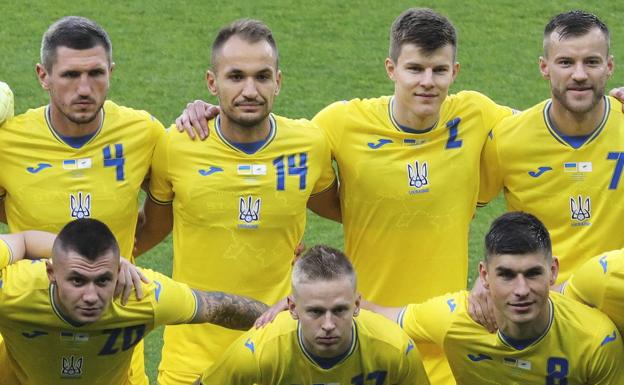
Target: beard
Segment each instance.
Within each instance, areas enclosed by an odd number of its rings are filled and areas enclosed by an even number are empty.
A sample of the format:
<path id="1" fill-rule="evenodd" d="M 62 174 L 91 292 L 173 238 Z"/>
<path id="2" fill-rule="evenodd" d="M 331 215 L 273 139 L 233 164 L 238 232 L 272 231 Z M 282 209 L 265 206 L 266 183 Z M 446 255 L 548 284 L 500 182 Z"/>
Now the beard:
<path id="1" fill-rule="evenodd" d="M 580 102 L 571 98 L 567 93 L 567 89 L 563 91 L 554 87 L 551 88 L 553 98 L 557 100 L 566 110 L 576 114 L 583 114 L 592 111 L 600 102 L 604 95 L 605 88 L 603 87 L 599 88 L 593 87 L 592 92 L 591 100 L 588 102 L 584 100 Z"/>

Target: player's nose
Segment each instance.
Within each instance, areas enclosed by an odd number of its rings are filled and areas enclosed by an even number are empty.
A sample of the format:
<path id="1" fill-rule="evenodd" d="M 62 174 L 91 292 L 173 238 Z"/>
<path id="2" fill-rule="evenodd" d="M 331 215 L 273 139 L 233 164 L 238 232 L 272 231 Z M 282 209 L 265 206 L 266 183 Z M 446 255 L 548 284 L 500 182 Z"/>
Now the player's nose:
<path id="1" fill-rule="evenodd" d="M 254 99 L 256 98 L 258 93 L 257 89 L 256 84 L 253 78 L 249 78 L 245 80 L 243 89 L 242 94 L 245 97 L 250 99 Z"/>

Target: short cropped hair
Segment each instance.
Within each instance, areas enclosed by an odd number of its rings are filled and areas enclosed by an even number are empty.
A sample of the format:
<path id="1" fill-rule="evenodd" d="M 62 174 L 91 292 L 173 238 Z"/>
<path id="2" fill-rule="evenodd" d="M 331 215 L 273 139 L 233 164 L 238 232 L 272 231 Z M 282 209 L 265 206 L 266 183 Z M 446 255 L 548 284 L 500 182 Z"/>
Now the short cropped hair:
<path id="1" fill-rule="evenodd" d="M 89 261 L 93 262 L 111 251 L 115 257 L 119 258 L 120 252 L 116 238 L 108 227 L 102 222 L 98 220 L 89 218 L 81 218 L 70 222 L 65 225 L 56 237 L 53 247 L 53 254 L 57 256 L 59 252 L 66 253 L 73 251 Z"/>
<path id="2" fill-rule="evenodd" d="M 548 231 L 542 222 L 537 218 L 530 214 L 522 212 L 508 212 L 495 219 L 485 237 L 485 261 L 494 256 L 506 254 L 515 255 L 542 252 L 550 262 L 552 256 L 552 251 L 551 240 Z"/>
<path id="3" fill-rule="evenodd" d="M 47 71 L 51 71 L 57 56 L 57 48 L 61 46 L 78 50 L 83 50 L 101 46 L 105 49 L 108 58 L 109 66 L 112 62 L 112 45 L 109 37 L 105 30 L 95 22 L 89 19 L 78 16 L 67 16 L 53 23 L 43 35 L 40 54 L 41 63 Z"/>
<path id="4" fill-rule="evenodd" d="M 311 248 L 294 263 L 292 275 L 292 282 L 293 290 L 301 283 L 306 282 L 325 281 L 348 278 L 352 283 L 355 290 L 356 280 L 354 268 L 344 253 L 331 247 L 323 245 L 318 245 Z"/>
<path id="5" fill-rule="evenodd" d="M 603 33 L 607 42 L 607 50 L 609 49 L 610 43 L 610 33 L 608 28 L 605 23 L 600 20 L 596 15 L 580 10 L 574 10 L 558 14 L 553 17 L 545 27 L 543 45 L 544 51 L 544 55 L 547 55 L 548 42 L 553 32 L 557 32 L 560 41 L 572 37 L 579 37 L 589 33 L 592 29 L 597 28 Z"/>
<path id="6" fill-rule="evenodd" d="M 412 44 L 418 47 L 426 54 L 431 54 L 438 49 L 448 45 L 453 46 L 453 56 L 455 61 L 457 49 L 457 33 L 455 28 L 449 19 L 430 9 L 424 8 L 410 8 L 398 16 L 391 26 L 389 56 L 396 63 L 401 52 L 403 44 Z"/>
<path id="7" fill-rule="evenodd" d="M 276 68 L 279 64 L 277 46 L 271 30 L 262 21 L 251 19 L 239 19 L 224 27 L 219 31 L 212 45 L 211 58 L 211 63 L 213 71 L 215 70 L 218 55 L 223 46 L 231 37 L 236 36 L 249 43 L 256 43 L 263 40 L 267 42 L 273 50 L 276 60 Z"/>

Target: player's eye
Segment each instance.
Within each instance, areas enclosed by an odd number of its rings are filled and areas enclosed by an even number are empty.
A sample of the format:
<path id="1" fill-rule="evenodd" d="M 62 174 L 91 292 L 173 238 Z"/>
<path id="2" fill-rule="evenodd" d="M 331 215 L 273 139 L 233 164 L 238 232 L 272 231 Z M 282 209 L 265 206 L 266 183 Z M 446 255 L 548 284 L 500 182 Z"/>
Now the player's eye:
<path id="1" fill-rule="evenodd" d="M 73 277 L 69 279 L 70 283 L 74 286 L 81 286 L 84 284 L 84 280 L 81 278 L 77 277 Z"/>
<path id="2" fill-rule="evenodd" d="M 446 67 L 439 67 L 434 69 L 434 72 L 439 73 L 444 73 L 448 72 L 448 68 Z"/>
<path id="3" fill-rule="evenodd" d="M 68 71 L 61 74 L 62 79 L 63 78 L 68 78 L 72 79 L 77 78 L 80 76 L 80 73 L 76 71 Z"/>
<path id="4" fill-rule="evenodd" d="M 108 285 L 111 281 L 111 279 L 109 278 L 100 278 L 102 279 L 98 279 L 96 282 L 97 285 L 102 287 Z"/>
<path id="5" fill-rule="evenodd" d="M 231 74 L 229 77 L 230 80 L 235 81 L 241 81 L 243 78 L 244 77 L 240 74 L 238 74 L 234 73 L 236 74 Z"/>
<path id="6" fill-rule="evenodd" d="M 260 81 L 266 81 L 270 79 L 270 76 L 266 74 L 261 74 L 257 75 L 256 79 Z"/>
<path id="7" fill-rule="evenodd" d="M 96 77 L 103 76 L 105 73 L 106 72 L 102 69 L 94 69 L 96 70 L 89 71 L 89 76 L 92 77 Z"/>

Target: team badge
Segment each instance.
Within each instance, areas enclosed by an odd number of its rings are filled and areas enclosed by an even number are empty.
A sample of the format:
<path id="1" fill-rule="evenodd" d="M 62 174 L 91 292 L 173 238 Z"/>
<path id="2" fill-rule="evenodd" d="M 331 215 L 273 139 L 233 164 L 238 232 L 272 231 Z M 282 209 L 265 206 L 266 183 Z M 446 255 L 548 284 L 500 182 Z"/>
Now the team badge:
<path id="1" fill-rule="evenodd" d="M 260 218 L 261 202 L 261 198 L 254 199 L 251 195 L 247 197 L 239 197 L 239 220 L 243 222 L 238 227 L 252 228 L 256 228 L 258 222 Z"/>
<path id="2" fill-rule="evenodd" d="M 580 194 L 578 197 L 569 197 L 571 217 L 573 221 L 573 226 L 591 225 L 590 224 L 587 219 L 591 218 L 591 200 L 589 196 L 584 199 Z"/>
<path id="3" fill-rule="evenodd" d="M 426 188 L 429 184 L 428 175 L 428 165 L 426 161 L 420 162 L 415 160 L 414 165 L 410 164 L 407 165 L 408 182 L 409 186 L 415 188 L 415 190 L 410 191 L 410 194 L 415 193 L 422 193 L 430 191 Z"/>
<path id="4" fill-rule="evenodd" d="M 83 357 L 77 357 L 71 356 L 69 357 L 62 357 L 61 377 L 66 378 L 78 378 L 82 376 L 83 368 L 83 361 L 84 363 Z"/>
<path id="5" fill-rule="evenodd" d="M 77 219 L 86 218 L 91 216 L 91 194 L 87 193 L 83 195 L 83 192 L 79 192 L 75 195 L 70 193 L 70 213 L 71 217 Z"/>

